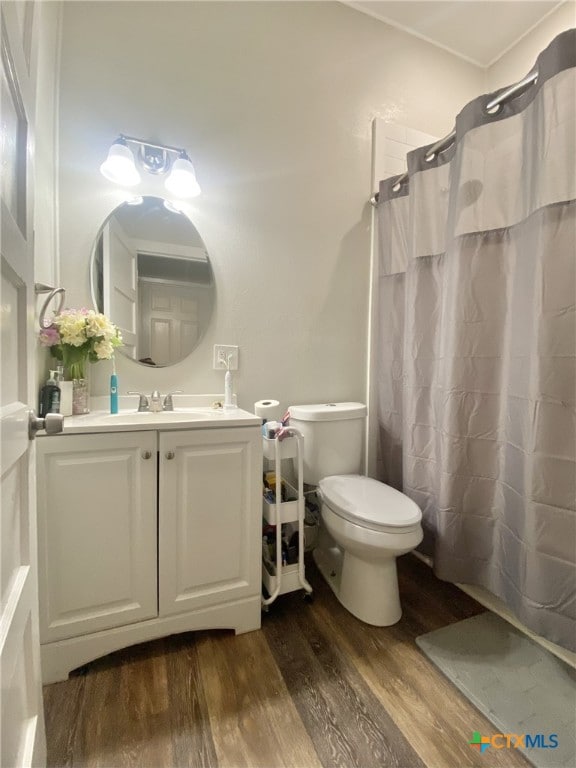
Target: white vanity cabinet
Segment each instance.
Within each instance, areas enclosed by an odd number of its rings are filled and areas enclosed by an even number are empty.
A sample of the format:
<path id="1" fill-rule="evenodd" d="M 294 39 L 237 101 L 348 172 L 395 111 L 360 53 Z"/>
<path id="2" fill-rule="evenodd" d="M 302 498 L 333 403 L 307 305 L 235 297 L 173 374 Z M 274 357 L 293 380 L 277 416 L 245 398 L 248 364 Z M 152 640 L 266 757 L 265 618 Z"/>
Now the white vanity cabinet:
<path id="1" fill-rule="evenodd" d="M 262 462 L 260 428 L 251 425 L 215 428 L 139 430 L 66 435 L 37 439 L 37 457 L 41 641 L 43 682 L 47 683 L 65 679 L 71 670 L 91 660 L 122 647 L 174 633 L 196 629 L 229 628 L 239 633 L 260 628 L 261 594 L 261 525 L 260 492 Z"/>

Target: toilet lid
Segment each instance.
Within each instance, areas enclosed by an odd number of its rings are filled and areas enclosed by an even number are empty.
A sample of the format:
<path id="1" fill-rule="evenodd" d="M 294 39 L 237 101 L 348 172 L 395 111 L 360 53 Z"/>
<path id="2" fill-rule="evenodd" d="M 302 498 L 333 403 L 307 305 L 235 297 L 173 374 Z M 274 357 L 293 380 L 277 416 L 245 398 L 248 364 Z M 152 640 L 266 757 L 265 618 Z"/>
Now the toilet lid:
<path id="1" fill-rule="evenodd" d="M 414 501 L 395 489 L 371 478 L 358 475 L 329 476 L 321 480 L 319 486 L 322 496 L 334 512 L 353 523 L 380 530 L 391 530 L 412 527 L 420 523 L 422 517 L 421 510 Z"/>

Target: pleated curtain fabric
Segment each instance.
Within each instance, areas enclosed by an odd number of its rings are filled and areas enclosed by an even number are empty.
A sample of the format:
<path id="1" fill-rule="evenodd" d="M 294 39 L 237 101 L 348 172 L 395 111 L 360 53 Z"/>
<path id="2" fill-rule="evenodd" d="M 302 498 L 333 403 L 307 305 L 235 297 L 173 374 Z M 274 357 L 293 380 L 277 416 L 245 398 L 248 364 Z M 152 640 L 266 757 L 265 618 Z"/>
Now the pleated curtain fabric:
<path id="1" fill-rule="evenodd" d="M 576 251 L 576 30 L 569 30 L 556 38 L 537 59 L 538 81 L 494 114 L 486 113 L 487 95 L 468 104 L 456 120 L 456 143 L 428 162 L 425 147 L 408 154 L 409 184 L 398 187 L 398 177 L 381 182 L 378 209 L 378 336 L 376 365 L 381 479 L 411 496 L 423 509 L 424 551 L 433 556 L 436 575 L 446 580 L 484 586 L 505 601 L 522 622 L 542 636 L 576 651 Z"/>

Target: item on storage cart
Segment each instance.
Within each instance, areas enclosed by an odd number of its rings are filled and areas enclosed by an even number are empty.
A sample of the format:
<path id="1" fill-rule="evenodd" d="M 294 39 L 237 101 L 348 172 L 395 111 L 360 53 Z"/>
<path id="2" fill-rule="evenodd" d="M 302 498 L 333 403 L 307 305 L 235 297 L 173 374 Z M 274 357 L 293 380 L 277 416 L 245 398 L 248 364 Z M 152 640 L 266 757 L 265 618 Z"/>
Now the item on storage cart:
<path id="1" fill-rule="evenodd" d="M 300 588 L 304 589 L 307 597 L 312 594 L 312 588 L 305 577 L 304 554 L 304 536 L 305 506 L 303 480 L 303 435 L 297 430 L 290 427 L 281 427 L 282 435 L 278 431 L 273 439 L 263 436 L 263 445 L 264 455 L 275 462 L 275 471 L 264 474 L 263 516 L 267 524 L 264 529 L 266 542 L 266 553 L 263 546 L 263 582 L 270 597 L 261 599 L 264 611 L 280 595 Z M 282 459 L 296 458 L 297 474 L 297 487 L 293 488 L 283 481 L 281 475 Z M 275 493 L 279 485 L 281 490 L 280 494 Z M 270 530 L 272 524 L 275 536 Z"/>
<path id="2" fill-rule="evenodd" d="M 254 413 L 266 422 L 274 421 L 280 418 L 281 408 L 279 401 L 272 399 L 267 399 L 263 400 L 260 400 L 254 403 Z"/>

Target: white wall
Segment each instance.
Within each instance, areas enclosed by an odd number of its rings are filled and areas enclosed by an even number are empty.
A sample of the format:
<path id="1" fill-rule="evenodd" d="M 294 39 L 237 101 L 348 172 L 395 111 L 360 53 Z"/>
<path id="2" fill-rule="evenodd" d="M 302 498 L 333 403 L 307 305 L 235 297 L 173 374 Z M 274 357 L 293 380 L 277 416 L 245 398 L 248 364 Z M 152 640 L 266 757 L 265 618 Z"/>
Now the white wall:
<path id="1" fill-rule="evenodd" d="M 373 192 L 378 192 L 380 180 L 407 172 L 407 154 L 415 149 L 438 141 L 441 137 L 410 128 L 396 123 L 388 123 L 380 119 L 375 119 L 373 127 L 373 163 L 372 186 Z"/>
<path id="2" fill-rule="evenodd" d="M 34 160 L 34 186 L 35 273 L 37 281 L 55 285 L 58 279 L 57 199 L 57 144 L 58 78 L 61 14 L 62 8 L 59 2 L 37 3 L 36 12 L 39 16 L 38 22 L 40 29 L 38 40 L 38 78 L 36 104 L 36 126 Z"/>
<path id="3" fill-rule="evenodd" d="M 169 369 L 153 370 L 119 360 L 120 391 L 181 388 L 188 392 L 222 392 L 222 374 L 211 370 L 212 343 L 239 344 L 241 368 L 236 379 L 240 405 L 247 407 L 262 396 L 277 397 L 284 403 L 365 398 L 370 241 L 371 123 L 375 116 L 441 136 L 450 131 L 456 113 L 484 88 L 484 72 L 426 43 L 345 6 L 331 2 L 207 3 L 185 2 L 69 2 L 64 7 L 60 126 L 60 233 L 62 278 L 68 288 L 71 307 L 89 303 L 88 257 L 100 223 L 122 197 L 97 171 L 112 140 L 121 132 L 188 148 L 204 193 L 187 207 L 211 255 L 217 286 L 217 306 L 207 336 L 187 360 Z M 92 373 L 92 393 L 105 393 L 109 367 L 101 362 Z M 160 191 L 153 178 L 142 191 L 151 195 Z"/>
<path id="4" fill-rule="evenodd" d="M 373 122 L 373 145 L 372 192 L 378 192 L 380 180 L 407 172 L 407 153 L 419 147 L 434 143 L 441 138 L 397 123 L 387 123 L 377 117 Z M 369 343 L 371 354 L 367 366 L 367 375 L 369 383 L 367 390 L 368 413 L 365 450 L 366 460 L 366 474 L 377 479 L 383 477 L 385 473 L 379 463 L 378 448 L 379 433 L 377 408 L 378 388 L 376 373 L 378 355 L 377 349 L 378 299 L 378 282 L 375 278 L 377 258 L 377 232 L 373 231 L 374 238 L 371 271 L 371 321 L 369 325 Z"/>
<path id="5" fill-rule="evenodd" d="M 534 29 L 517 43 L 513 48 L 490 67 L 487 71 L 487 78 L 488 90 L 492 91 L 518 81 L 531 70 L 539 53 L 560 33 L 576 25 L 576 3 L 572 0 L 568 0 L 547 17 Z"/>
<path id="6" fill-rule="evenodd" d="M 58 195 L 57 180 L 57 147 L 58 79 L 62 4 L 58 2 L 36 4 L 38 31 L 37 69 L 38 76 L 36 103 L 34 163 L 34 243 L 35 281 L 56 287 L 59 282 L 57 199 Z M 50 357 L 47 350 L 38 346 L 36 377 L 38 389 L 45 381 Z M 37 309 L 39 312 L 46 297 L 42 295 L 37 298 Z"/>

